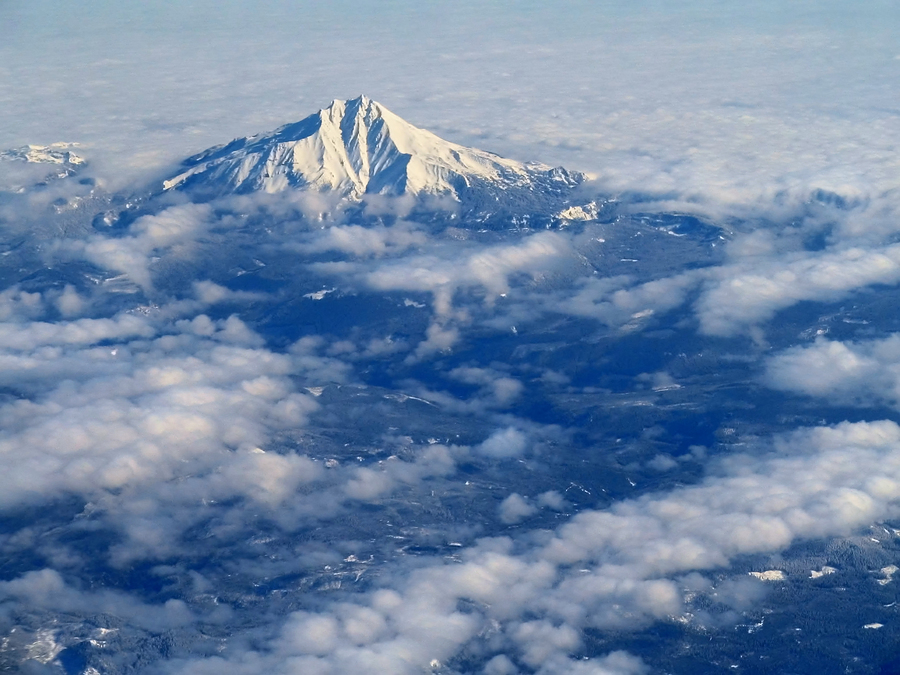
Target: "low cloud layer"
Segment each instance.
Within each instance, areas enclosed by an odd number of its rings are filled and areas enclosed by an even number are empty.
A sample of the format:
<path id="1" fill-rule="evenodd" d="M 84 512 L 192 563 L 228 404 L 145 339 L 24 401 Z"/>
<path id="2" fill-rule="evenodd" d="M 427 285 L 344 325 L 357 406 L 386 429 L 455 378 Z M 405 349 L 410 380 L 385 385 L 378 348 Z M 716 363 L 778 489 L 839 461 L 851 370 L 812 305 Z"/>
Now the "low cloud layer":
<path id="1" fill-rule="evenodd" d="M 0 296 L 0 381 L 11 394 L 0 402 L 0 448 L 7 470 L 0 480 L 0 509 L 49 509 L 61 499 L 79 503 L 71 532 L 102 531 L 105 543 L 91 557 L 63 539 L 42 539 L 28 522 L 0 542 L 5 555 L 40 559 L 0 584 L 0 619 L 8 626 L 36 614 L 111 615 L 145 633 L 236 625 L 233 610 L 206 607 L 192 590 L 154 598 L 114 587 L 93 590 L 81 571 L 90 562 L 113 574 L 144 565 L 211 590 L 236 576 L 252 585 L 305 573 L 337 593 L 333 597 L 282 589 L 305 604 L 254 614 L 254 641 L 235 640 L 213 658 L 175 656 L 157 665 L 165 673 L 338 672 L 369 667 L 400 673 L 450 667 L 467 659 L 485 673 L 645 673 L 650 667 L 632 654 L 593 652 L 585 637 L 591 631 L 639 631 L 658 622 L 676 622 L 700 631 L 733 623 L 763 598 L 757 581 L 728 576 L 748 556 L 781 552 L 802 541 L 846 536 L 895 514 L 900 492 L 900 427 L 885 421 L 840 424 L 758 439 L 709 463 L 697 482 L 605 502 L 577 502 L 564 484 L 542 482 L 543 465 L 580 459 L 567 445 L 582 431 L 528 417 L 538 391 L 554 401 L 601 394 L 596 387 L 571 384 L 576 371 L 554 372 L 554 362 L 519 358 L 520 346 L 549 354 L 561 346 L 541 332 L 548 320 L 613 327 L 612 335 L 632 335 L 672 312 L 689 332 L 727 337 L 765 326 L 776 313 L 803 301 L 833 301 L 878 283 L 894 283 L 893 245 L 849 246 L 839 240 L 814 251 L 772 225 L 769 235 L 707 239 L 728 249 L 706 264 L 674 273 L 658 265 L 619 274 L 638 259 L 623 259 L 596 223 L 549 232 L 488 233 L 432 230 L 413 221 L 377 225 L 362 239 L 338 212 L 325 219 L 247 197 L 218 204 L 168 206 L 118 231 L 57 240 L 44 258 L 124 274 L 156 303 L 103 313 L 116 291 L 81 277 L 38 293 L 14 285 Z M 896 404 L 893 364 L 898 349 L 894 337 L 867 343 L 818 342 L 769 357 L 765 382 L 777 389 L 861 403 Z M 166 289 L 158 260 L 200 261 L 210 233 L 238 221 L 237 202 L 250 221 L 263 209 L 284 208 L 271 222 L 251 270 L 273 282 L 243 285 L 247 269 L 207 267 L 216 277 Z M 651 470 L 655 480 L 685 463 L 707 462 L 706 450 L 652 447 L 655 430 L 642 430 L 649 452 L 617 471 Z M 332 309 L 357 300 L 388 303 L 374 329 L 354 324 L 338 336 L 321 328 Z M 471 500 L 481 520 L 417 527 L 407 514 L 447 513 L 442 501 Z M 660 367 L 631 378 L 643 396 L 663 396 L 694 385 Z M 298 307 L 291 317 L 323 332 L 262 332 L 280 293 Z M 363 382 L 385 359 L 407 394 Z M 617 236 L 674 238 L 621 216 Z M 221 569 L 197 571 L 214 551 L 228 551 Z M 518 327 L 534 331 L 537 341 L 517 343 Z M 224 309 L 237 308 L 260 321 L 259 328 Z M 528 479 L 504 486 L 506 470 Z M 484 338 L 485 355 L 467 341 Z M 216 249 L 225 259 L 237 243 Z M 342 536 L 321 539 L 332 528 Z"/>
<path id="2" fill-rule="evenodd" d="M 822 399 L 831 404 L 868 406 L 881 405 L 897 408 L 900 404 L 900 336 L 891 335 L 883 339 L 854 342 L 833 341 L 823 338 L 817 339 L 814 344 L 789 349 L 767 360 L 765 382 L 777 390 L 799 393 Z"/>
<path id="3" fill-rule="evenodd" d="M 696 306 L 702 332 L 715 335 L 729 335 L 749 326 L 758 325 L 770 319 L 779 311 L 803 301 L 825 302 L 843 299 L 853 292 L 875 284 L 896 285 L 900 278 L 900 247 L 894 245 L 875 249 L 852 248 L 818 253 L 802 253 L 758 259 L 747 265 L 726 266 L 712 272 L 713 280 Z"/>
<path id="4" fill-rule="evenodd" d="M 871 324 L 846 324 L 842 339 L 783 338 L 774 354 L 744 353 L 747 334 L 763 347 L 775 321 L 801 306 L 843 302 L 900 282 L 897 114 L 890 87 L 899 64 L 886 1 L 851 8 L 836 2 L 668 5 L 624 2 L 502 5 L 339 2 L 298 9 L 265 2 L 250 9 L 201 1 L 161 11 L 106 2 L 87 9 L 16 3 L 0 6 L 0 25 L 11 27 L 0 49 L 0 148 L 74 140 L 88 162 L 73 177 L 47 179 L 47 167 L 0 162 L 0 458 L 1 557 L 0 638 L 35 625 L 59 642 L 37 668 L 57 668 L 59 649 L 91 640 L 98 630 L 150 636 L 156 672 L 189 675 L 212 673 L 478 672 L 487 675 L 637 675 L 652 672 L 650 660 L 593 642 L 590 635 L 631 635 L 661 622 L 700 632 L 733 625 L 764 603 L 764 583 L 743 573 L 749 557 L 783 553 L 799 542 L 844 537 L 898 514 L 900 427 L 876 418 L 900 405 L 900 339 Z M 362 93 L 449 140 L 594 174 L 574 199 L 601 204 L 598 222 L 554 222 L 553 231 L 457 222 L 453 204 L 434 200 L 441 217 L 418 223 L 412 200 L 370 197 L 356 214 L 327 194 L 244 195 L 200 205 L 170 194 L 164 205 L 142 201 L 179 160 L 203 148 L 300 119 L 339 98 Z M 876 419 L 775 433 L 741 399 L 748 380 L 825 408 L 848 405 Z M 182 641 L 163 654 L 160 639 L 174 630 Z M 634 363 L 648 349 L 661 363 Z"/>
<path id="5" fill-rule="evenodd" d="M 67 140 L 82 141 L 84 153 L 111 183 L 156 174 L 193 152 L 302 118 L 336 99 L 368 94 L 415 123 L 454 140 L 525 160 L 539 160 L 597 173 L 608 190 L 650 193 L 686 207 L 705 209 L 768 203 L 787 194 L 802 200 L 815 188 L 875 197 L 890 192 L 897 169 L 897 128 L 890 90 L 872 83 L 889 81 L 898 68 L 889 7 L 880 2 L 850 11 L 843 3 L 824 3 L 672 6 L 649 3 L 594 4 L 568 0 L 559 6 L 485 7 L 471 2 L 424 7 L 404 1 L 388 8 L 365 1 L 335 3 L 302 13 L 273 2 L 258 12 L 199 1 L 172 13 L 138 11 L 106 2 L 89 12 L 52 11 L 42 2 L 3 7 L 2 24 L 14 27 L 4 44 L 5 85 L 0 90 L 0 148 Z M 355 24 L 345 21 L 350 12 L 365 18 Z"/>
<path id="6" fill-rule="evenodd" d="M 412 673 L 452 658 L 464 649 L 490 658 L 484 672 L 514 672 L 521 666 L 538 673 L 575 672 L 576 663 L 588 673 L 636 673 L 645 670 L 639 660 L 620 654 L 574 663 L 567 656 L 580 650 L 583 628 L 625 629 L 648 622 L 688 616 L 703 623 L 703 613 L 686 615 L 688 590 L 713 589 L 712 580 L 686 574 L 725 567 L 744 554 L 781 551 L 801 539 L 846 535 L 875 520 L 896 515 L 900 486 L 900 427 L 890 421 L 803 430 L 775 440 L 768 454 L 734 455 L 720 462 L 715 472 L 698 485 L 621 502 L 604 511 L 583 511 L 553 533 L 546 543 L 522 547 L 505 538 L 486 539 L 463 552 L 457 563 L 438 563 L 386 582 L 363 600 L 318 613 L 295 612 L 265 650 L 244 651 L 174 667 L 172 672 L 196 674 L 225 668 L 233 672 L 287 672 L 300 667 L 309 672 L 335 673 L 378 665 L 395 673 Z M 501 517 L 510 524 L 532 515 L 537 508 L 520 494 L 512 494 L 501 504 Z"/>

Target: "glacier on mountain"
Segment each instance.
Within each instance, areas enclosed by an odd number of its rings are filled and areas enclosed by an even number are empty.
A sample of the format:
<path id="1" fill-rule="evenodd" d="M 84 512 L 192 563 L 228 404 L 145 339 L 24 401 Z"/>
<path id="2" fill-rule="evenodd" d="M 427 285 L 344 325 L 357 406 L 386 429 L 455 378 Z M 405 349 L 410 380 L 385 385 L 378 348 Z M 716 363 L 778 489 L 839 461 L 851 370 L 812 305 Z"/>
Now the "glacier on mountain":
<path id="1" fill-rule="evenodd" d="M 463 194 L 479 187 L 513 191 L 566 191 L 585 180 L 583 174 L 536 163 L 521 163 L 487 152 L 448 142 L 428 131 L 415 127 L 373 100 L 361 96 L 347 101 L 335 100 L 330 106 L 298 122 L 285 125 L 272 132 L 239 139 L 207 150 L 185 160 L 179 173 L 163 183 L 163 190 L 188 189 L 213 196 L 235 193 L 259 192 L 274 193 L 293 188 L 307 188 L 332 192 L 356 201 L 367 195 L 442 195 L 461 201 Z"/>

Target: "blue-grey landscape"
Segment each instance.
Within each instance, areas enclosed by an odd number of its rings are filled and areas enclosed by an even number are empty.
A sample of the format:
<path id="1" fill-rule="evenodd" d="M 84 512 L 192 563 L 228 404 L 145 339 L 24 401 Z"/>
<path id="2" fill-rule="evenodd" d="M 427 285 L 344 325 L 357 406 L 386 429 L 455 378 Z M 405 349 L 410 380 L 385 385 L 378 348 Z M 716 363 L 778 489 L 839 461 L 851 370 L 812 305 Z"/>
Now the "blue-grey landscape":
<path id="1" fill-rule="evenodd" d="M 900 9 L 892 2 L 578 0 L 414 3 L 408 0 L 122 2 L 38 0 L 0 3 L 0 671 L 26 675 L 413 675 L 888 674 L 900 672 L 900 110 Z"/>

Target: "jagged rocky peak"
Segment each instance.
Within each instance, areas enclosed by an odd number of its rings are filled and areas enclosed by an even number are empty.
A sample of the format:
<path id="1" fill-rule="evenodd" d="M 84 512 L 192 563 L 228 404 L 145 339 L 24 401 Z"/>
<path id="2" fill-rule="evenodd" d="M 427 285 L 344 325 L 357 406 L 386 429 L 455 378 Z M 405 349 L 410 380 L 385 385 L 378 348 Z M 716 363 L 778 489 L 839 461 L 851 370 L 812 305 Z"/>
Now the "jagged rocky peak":
<path id="1" fill-rule="evenodd" d="M 476 186 L 505 189 L 516 188 L 534 189 L 536 182 L 551 183 L 559 188 L 570 187 L 582 181 L 584 175 L 538 164 L 526 164 L 506 159 L 494 154 L 448 142 L 428 131 L 415 127 L 368 97 L 362 96 L 348 101 L 335 100 L 330 106 L 298 122 L 283 126 L 273 132 L 235 140 L 228 144 L 211 148 L 186 160 L 180 173 L 163 183 L 164 189 L 196 189 L 215 195 L 261 191 L 272 193 L 292 188 L 308 188 L 331 191 L 357 200 L 366 194 L 424 194 L 447 195 L 460 199 L 462 193 Z"/>

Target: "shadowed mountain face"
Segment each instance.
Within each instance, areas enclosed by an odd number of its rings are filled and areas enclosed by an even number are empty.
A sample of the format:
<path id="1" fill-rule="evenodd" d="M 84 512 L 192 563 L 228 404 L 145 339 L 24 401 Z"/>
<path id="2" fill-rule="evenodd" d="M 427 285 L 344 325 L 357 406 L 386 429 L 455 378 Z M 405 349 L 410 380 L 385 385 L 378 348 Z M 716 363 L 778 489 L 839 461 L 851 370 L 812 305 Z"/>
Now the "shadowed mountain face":
<path id="1" fill-rule="evenodd" d="M 524 164 L 483 151 L 454 144 L 410 124 L 369 98 L 362 96 L 348 101 L 335 101 L 328 107 L 298 122 L 283 126 L 273 132 L 235 140 L 228 144 L 211 148 L 186 160 L 180 173 L 165 181 L 162 188 L 188 190 L 210 196 L 256 192 L 276 193 L 293 188 L 307 188 L 333 193 L 356 201 L 366 195 L 448 196 L 455 201 L 471 201 L 491 197 L 495 203 L 501 200 L 494 194 L 499 190 L 513 197 L 540 192 L 562 195 L 584 180 L 585 175 L 539 164 Z"/>

